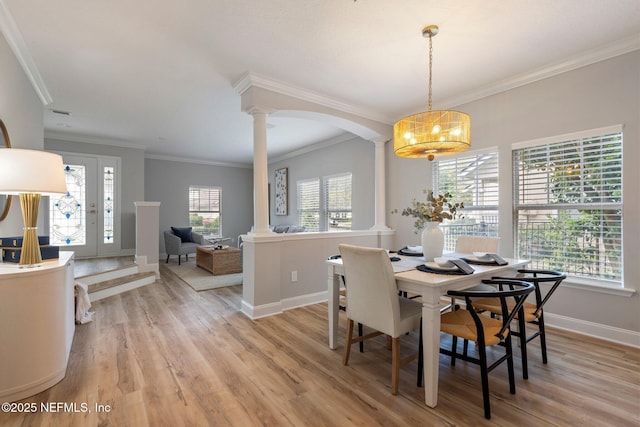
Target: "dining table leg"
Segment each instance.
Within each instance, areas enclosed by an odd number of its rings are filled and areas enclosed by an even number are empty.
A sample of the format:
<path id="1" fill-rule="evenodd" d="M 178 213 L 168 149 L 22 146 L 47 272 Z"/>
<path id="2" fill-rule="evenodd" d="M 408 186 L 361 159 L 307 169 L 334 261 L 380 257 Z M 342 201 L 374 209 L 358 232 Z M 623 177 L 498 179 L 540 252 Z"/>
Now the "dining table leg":
<path id="1" fill-rule="evenodd" d="M 437 404 L 438 390 L 440 335 L 440 306 L 439 302 L 440 298 L 439 294 L 435 294 L 430 297 L 423 294 L 422 323 L 424 354 L 424 371 L 425 402 L 428 407 L 435 407 Z"/>
<path id="2" fill-rule="evenodd" d="M 328 305 L 329 333 L 329 349 L 337 349 L 337 341 L 339 317 L 339 276 L 334 273 L 334 268 L 330 265 L 328 268 Z"/>

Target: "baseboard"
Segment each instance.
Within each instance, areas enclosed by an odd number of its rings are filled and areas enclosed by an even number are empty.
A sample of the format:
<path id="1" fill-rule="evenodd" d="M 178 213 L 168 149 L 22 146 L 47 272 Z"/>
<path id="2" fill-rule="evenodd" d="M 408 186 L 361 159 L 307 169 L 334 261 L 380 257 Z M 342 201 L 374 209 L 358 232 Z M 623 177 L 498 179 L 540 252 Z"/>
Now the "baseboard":
<path id="1" fill-rule="evenodd" d="M 571 332 L 638 348 L 640 348 L 640 333 L 632 331 L 559 315 L 545 312 L 545 324 L 550 327 L 566 330 Z M 242 300 L 242 312 L 250 318 L 255 319 L 279 314 L 286 310 L 302 307 L 308 305 L 326 302 L 328 301 L 328 291 L 321 292 L 284 299 L 277 303 L 266 304 L 255 307 Z"/>
<path id="2" fill-rule="evenodd" d="M 255 307 L 243 300 L 241 304 L 241 312 L 253 320 L 274 315 L 280 314 L 284 311 L 327 301 L 327 291 L 323 291 L 317 293 L 298 296 L 296 297 L 283 299 L 279 302 L 256 306 Z"/>
<path id="3" fill-rule="evenodd" d="M 283 299 L 281 302 L 284 310 L 288 310 L 305 306 L 324 302 L 328 302 L 328 291 L 323 291 L 315 293 L 303 295 L 290 298 Z"/>
<path id="4" fill-rule="evenodd" d="M 640 348 L 640 333 L 635 331 L 627 330 L 610 326 L 582 320 L 545 312 L 544 316 L 545 322 L 547 326 L 565 330 L 576 333 L 637 348 Z"/>
<path id="5" fill-rule="evenodd" d="M 241 312 L 251 319 L 254 320 L 264 317 L 266 317 L 282 313 L 283 311 L 281 302 L 275 303 L 266 304 L 258 306 L 254 306 L 248 303 L 244 300 L 242 300 L 241 305 Z"/>

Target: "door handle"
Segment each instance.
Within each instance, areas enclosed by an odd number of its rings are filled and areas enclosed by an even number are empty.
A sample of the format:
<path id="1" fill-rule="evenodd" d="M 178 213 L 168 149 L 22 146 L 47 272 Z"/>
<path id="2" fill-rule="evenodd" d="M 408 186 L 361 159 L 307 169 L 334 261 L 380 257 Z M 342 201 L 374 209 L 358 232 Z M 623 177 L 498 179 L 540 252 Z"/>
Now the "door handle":
<path id="1" fill-rule="evenodd" d="M 97 212 L 95 209 L 91 209 L 93 210 L 89 210 L 88 213 L 93 213 L 93 214 Z"/>

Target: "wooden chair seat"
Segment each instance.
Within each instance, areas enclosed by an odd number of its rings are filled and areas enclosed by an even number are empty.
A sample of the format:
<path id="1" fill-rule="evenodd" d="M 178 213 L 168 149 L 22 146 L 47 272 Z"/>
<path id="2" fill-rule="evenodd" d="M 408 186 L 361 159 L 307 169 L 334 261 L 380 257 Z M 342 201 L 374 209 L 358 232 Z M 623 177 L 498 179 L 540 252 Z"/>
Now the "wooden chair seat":
<path id="1" fill-rule="evenodd" d="M 441 319 L 441 331 L 458 337 L 476 342 L 478 341 L 478 329 L 474 319 L 470 312 L 466 310 L 457 310 L 442 314 Z M 502 321 L 491 317 L 483 316 L 479 318 L 483 325 L 484 339 L 486 345 L 492 346 L 500 343 L 500 338 L 496 335 L 502 328 Z M 508 328 L 505 333 L 509 333 Z"/>

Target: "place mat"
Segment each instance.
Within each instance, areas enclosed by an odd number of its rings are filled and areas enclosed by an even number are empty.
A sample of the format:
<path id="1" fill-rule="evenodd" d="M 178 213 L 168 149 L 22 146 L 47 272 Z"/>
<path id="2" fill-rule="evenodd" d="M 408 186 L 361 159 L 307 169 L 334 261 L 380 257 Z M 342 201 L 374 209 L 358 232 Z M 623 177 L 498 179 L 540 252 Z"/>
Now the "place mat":
<path id="1" fill-rule="evenodd" d="M 435 269 L 431 268 L 424 264 L 420 264 L 415 268 L 423 272 L 436 274 L 447 275 L 467 275 L 472 273 L 467 273 L 459 269 L 454 270 L 450 269 L 440 270 L 442 269 Z"/>
<path id="2" fill-rule="evenodd" d="M 397 252 L 400 255 L 405 256 L 422 257 L 424 253 L 420 252 L 409 251 L 407 247 L 406 246 L 402 248 Z"/>
<path id="3" fill-rule="evenodd" d="M 457 267 L 457 271 L 449 267 L 440 269 L 440 268 L 431 267 L 425 264 L 417 266 L 418 270 L 438 274 L 449 274 L 466 275 L 473 274 L 475 270 L 468 264 L 464 261 L 460 259 L 449 259 L 450 263 Z"/>

